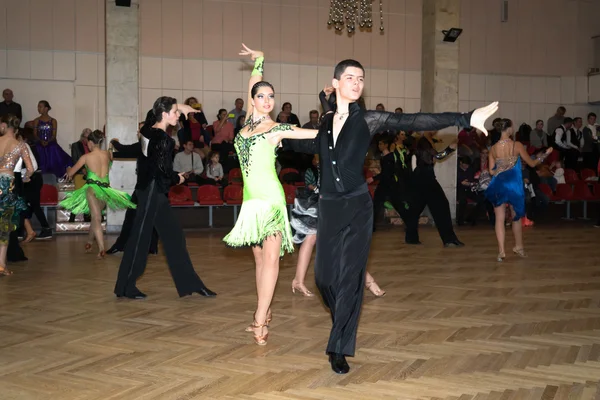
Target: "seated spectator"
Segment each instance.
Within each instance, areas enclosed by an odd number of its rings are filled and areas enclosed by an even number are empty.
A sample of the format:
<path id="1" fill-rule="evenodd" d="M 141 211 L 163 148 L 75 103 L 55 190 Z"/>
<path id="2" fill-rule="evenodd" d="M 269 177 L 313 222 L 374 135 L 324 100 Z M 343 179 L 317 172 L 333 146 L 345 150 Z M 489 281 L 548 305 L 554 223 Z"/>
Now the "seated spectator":
<path id="1" fill-rule="evenodd" d="M 285 122 L 279 118 L 283 115 L 287 116 L 285 123 L 288 123 L 300 127 L 300 122 L 297 116 L 297 115 L 292 113 L 292 107 L 291 103 L 287 102 L 283 103 L 281 112 L 278 116 L 276 122 Z"/>
<path id="2" fill-rule="evenodd" d="M 204 155 L 206 154 L 199 150 L 209 145 L 211 141 L 210 136 L 206 129 L 208 125 L 206 118 L 202 110 L 202 106 L 195 97 L 187 98 L 184 103 L 191 106 L 198 111 L 197 113 L 189 114 L 187 119 L 182 115 L 179 120 L 181 129 L 179 129 L 177 135 L 181 144 L 189 140 L 193 140 L 195 151 L 199 154 Z"/>
<path id="3" fill-rule="evenodd" d="M 564 184 L 566 183 L 564 175 L 565 172 L 562 165 L 562 163 L 560 160 L 555 163 L 554 177 L 558 185 L 559 184 Z"/>
<path id="4" fill-rule="evenodd" d="M 182 152 L 177 153 L 174 159 L 173 167 L 174 171 L 183 172 L 186 182 L 192 182 L 200 185 L 207 184 L 214 184 L 214 181 L 208 180 L 202 176 L 204 169 L 202 158 L 194 150 L 194 142 L 190 139 L 184 144 Z"/>
<path id="5" fill-rule="evenodd" d="M 311 110 L 309 113 L 309 118 L 310 118 L 309 122 L 308 122 L 302 126 L 302 128 L 309 129 L 319 129 L 320 123 L 319 116 L 319 112 L 316 110 Z"/>
<path id="6" fill-rule="evenodd" d="M 246 117 L 245 115 L 240 115 L 237 119 L 235 123 L 234 135 L 234 139 L 241 130 L 242 130 L 245 123 Z"/>
<path id="7" fill-rule="evenodd" d="M 225 161 L 228 160 L 229 153 L 236 151 L 233 144 L 234 134 L 234 126 L 228 119 L 228 112 L 224 109 L 220 109 L 217 117 L 218 119 L 213 123 L 214 137 L 211 142 L 211 149 L 220 153 L 221 159 Z"/>
<path id="8" fill-rule="evenodd" d="M 556 190 L 556 180 L 552 172 L 552 168 L 556 165 L 552 163 L 549 167 L 547 164 L 542 163 L 535 168 L 537 175 L 540 179 L 540 183 L 543 183 L 549 186 L 554 193 Z M 546 149 L 542 149 L 536 153 L 536 158 L 542 157 L 546 153 Z"/>
<path id="9" fill-rule="evenodd" d="M 220 156 L 218 152 L 211 152 L 208 157 L 208 161 L 206 169 L 206 177 L 211 180 L 212 180 L 218 184 L 226 185 L 223 168 L 219 161 L 220 160 Z"/>

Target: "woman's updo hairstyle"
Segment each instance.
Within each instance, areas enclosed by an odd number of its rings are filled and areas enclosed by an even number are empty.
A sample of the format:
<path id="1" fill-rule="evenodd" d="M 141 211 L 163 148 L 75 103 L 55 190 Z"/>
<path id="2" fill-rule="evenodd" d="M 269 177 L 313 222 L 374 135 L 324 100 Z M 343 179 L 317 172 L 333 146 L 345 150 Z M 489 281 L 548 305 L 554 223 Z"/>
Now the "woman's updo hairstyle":
<path id="1" fill-rule="evenodd" d="M 269 87 L 275 93 L 274 88 L 269 82 L 265 81 L 260 81 L 253 85 L 252 89 L 251 90 L 251 97 L 254 98 L 260 88 L 265 87 Z"/>
<path id="2" fill-rule="evenodd" d="M 49 103 L 49 102 L 45 100 L 41 100 L 40 102 L 39 100 L 39 104 L 41 104 L 50 111 L 52 108 Z"/>
<path id="3" fill-rule="evenodd" d="M 6 127 L 13 129 L 15 133 L 16 134 L 19 130 L 20 125 L 21 121 L 18 117 L 12 114 L 7 114 L 9 115 L 4 115 L 1 119 L 0 117 L 0 122 L 4 123 L 8 126 Z"/>
<path id="4" fill-rule="evenodd" d="M 513 127 L 513 123 L 512 120 L 506 118 L 502 118 L 500 122 L 501 126 L 501 132 L 503 132 L 507 130 L 508 128 L 512 128 Z"/>
<path id="5" fill-rule="evenodd" d="M 88 141 L 90 141 L 96 145 L 100 145 L 100 143 L 104 140 L 104 136 L 101 130 L 95 130 L 95 131 L 88 135 Z"/>

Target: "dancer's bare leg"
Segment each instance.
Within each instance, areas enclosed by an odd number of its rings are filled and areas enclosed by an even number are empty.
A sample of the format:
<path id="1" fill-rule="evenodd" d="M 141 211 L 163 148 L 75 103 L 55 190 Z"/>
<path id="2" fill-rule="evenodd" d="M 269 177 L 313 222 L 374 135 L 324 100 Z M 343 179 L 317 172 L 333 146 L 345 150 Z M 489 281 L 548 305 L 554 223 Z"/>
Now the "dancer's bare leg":
<path id="1" fill-rule="evenodd" d="M 0 276 L 12 275 L 11 274 L 13 273 L 6 267 L 7 255 L 7 251 L 8 245 L 7 243 L 3 243 L 1 244 L 0 245 Z"/>
<path id="2" fill-rule="evenodd" d="M 105 249 L 104 244 L 104 239 L 102 229 L 102 210 L 105 204 L 101 201 L 97 199 L 92 189 L 88 189 L 86 193 L 88 204 L 90 211 L 91 220 L 90 229 L 90 233 L 87 239 L 91 242 L 92 239 L 95 238 L 98 245 L 99 250 L 98 257 L 103 258 Z"/>
<path id="3" fill-rule="evenodd" d="M 262 259 L 260 269 L 257 261 L 257 270 L 256 274 L 257 280 L 258 305 L 254 317 L 253 329 L 255 338 L 257 344 L 266 344 L 268 329 L 269 311 L 278 277 L 279 269 L 279 262 L 282 239 L 281 235 L 267 237 L 263 243 L 262 251 Z M 257 254 L 257 250 L 254 250 L 256 259 Z"/>
<path id="4" fill-rule="evenodd" d="M 515 241 L 515 246 L 513 249 L 514 252 L 522 257 L 525 256 L 523 240 L 522 227 L 522 222 L 520 218 L 518 221 L 512 221 L 512 228 L 513 234 Z M 513 215 L 515 215 L 514 210 L 511 205 L 511 211 Z"/>
<path id="5" fill-rule="evenodd" d="M 24 225 L 26 232 L 26 236 L 23 242 L 23 243 L 27 243 L 32 241 L 36 236 L 36 234 L 34 230 L 33 229 L 30 219 L 24 219 Z"/>
<path id="6" fill-rule="evenodd" d="M 503 204 L 494 208 L 495 216 L 495 230 L 498 243 L 499 252 L 498 259 L 500 262 L 505 256 L 505 217 L 506 211 L 505 204 Z"/>
<path id="7" fill-rule="evenodd" d="M 302 294 L 307 297 L 311 297 L 315 295 L 307 289 L 304 282 L 311 259 L 314 247 L 316 243 L 316 235 L 307 235 L 300 247 L 298 254 L 298 259 L 295 276 L 292 283 L 292 291 L 298 290 Z"/>

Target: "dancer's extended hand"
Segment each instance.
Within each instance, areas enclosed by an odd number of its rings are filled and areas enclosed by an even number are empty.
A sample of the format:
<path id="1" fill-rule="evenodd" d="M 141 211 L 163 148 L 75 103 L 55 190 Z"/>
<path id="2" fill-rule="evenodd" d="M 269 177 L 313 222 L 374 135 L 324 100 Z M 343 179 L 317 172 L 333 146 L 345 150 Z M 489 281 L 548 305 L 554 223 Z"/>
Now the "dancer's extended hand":
<path id="1" fill-rule="evenodd" d="M 325 86 L 324 90 L 323 88 L 324 93 L 328 96 L 335 91 L 335 88 L 331 86 Z"/>
<path id="2" fill-rule="evenodd" d="M 188 105 L 180 104 L 177 105 L 178 110 L 186 119 L 188 118 L 188 114 L 193 113 L 197 113 L 198 111 L 192 107 Z"/>
<path id="3" fill-rule="evenodd" d="M 244 55 L 242 56 L 250 55 L 252 60 L 255 60 L 260 57 L 264 57 L 264 53 L 261 51 L 253 50 L 249 48 L 244 44 L 242 42 L 242 47 L 244 48 L 240 51 L 239 55 Z"/>
<path id="4" fill-rule="evenodd" d="M 487 106 L 480 108 L 476 109 L 473 113 L 471 117 L 470 123 L 471 127 L 478 129 L 482 132 L 487 136 L 488 134 L 486 127 L 485 129 L 485 124 L 486 120 L 494 114 L 498 109 L 498 102 L 493 102 Z"/>

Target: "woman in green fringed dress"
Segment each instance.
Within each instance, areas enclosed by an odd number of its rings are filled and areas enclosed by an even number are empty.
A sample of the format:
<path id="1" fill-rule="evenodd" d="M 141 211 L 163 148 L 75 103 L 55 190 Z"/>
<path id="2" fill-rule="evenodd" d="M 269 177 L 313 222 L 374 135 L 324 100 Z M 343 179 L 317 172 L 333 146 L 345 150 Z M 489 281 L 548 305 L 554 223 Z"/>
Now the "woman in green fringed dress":
<path id="1" fill-rule="evenodd" d="M 293 252 L 292 234 L 288 217 L 284 192 L 275 169 L 276 150 L 280 140 L 289 136 L 298 139 L 308 139 L 316 137 L 318 131 L 298 128 L 294 126 L 273 122 L 269 116 L 275 107 L 273 86 L 267 82 L 262 81 L 264 57 L 262 52 L 251 50 L 244 45 L 240 55 L 249 55 L 256 63 L 249 82 L 247 121 L 237 136 L 234 143 L 242 171 L 244 188 L 243 193 L 243 202 L 238 219 L 233 229 L 223 240 L 231 247 L 252 247 L 256 265 L 256 282 L 258 297 L 258 303 L 253 322 L 245 331 L 253 332 L 256 345 L 266 345 L 268 336 L 268 325 L 272 317 L 270 307 L 279 271 L 279 258 L 287 252 Z"/>
<path id="2" fill-rule="evenodd" d="M 59 205 L 77 215 L 82 214 L 90 214 L 91 218 L 88 240 L 85 246 L 85 252 L 91 252 L 92 244 L 95 236 L 99 249 L 98 259 L 104 258 L 105 252 L 104 239 L 102 229 L 102 211 L 106 206 L 114 210 L 136 207 L 128 194 L 111 188 L 109 180 L 109 171 L 112 161 L 112 154 L 99 148 L 103 138 L 99 133 L 94 132 L 88 136 L 88 147 L 90 152 L 82 156 L 73 167 L 67 169 L 67 178 L 72 179 L 76 172 L 85 165 L 87 171 L 86 182 L 81 188 L 67 194 L 64 200 Z"/>

